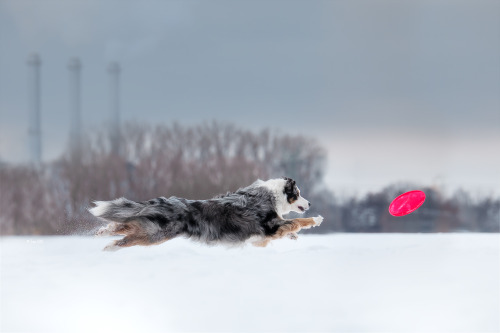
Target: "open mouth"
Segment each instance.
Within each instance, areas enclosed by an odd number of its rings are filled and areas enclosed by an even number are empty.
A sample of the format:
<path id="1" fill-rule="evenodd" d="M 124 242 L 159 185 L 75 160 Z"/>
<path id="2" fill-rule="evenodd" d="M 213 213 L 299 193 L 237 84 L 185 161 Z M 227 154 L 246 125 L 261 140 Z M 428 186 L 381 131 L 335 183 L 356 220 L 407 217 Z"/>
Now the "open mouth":
<path id="1" fill-rule="evenodd" d="M 301 206 L 298 206 L 298 207 L 301 212 L 305 212 L 305 208 Z"/>

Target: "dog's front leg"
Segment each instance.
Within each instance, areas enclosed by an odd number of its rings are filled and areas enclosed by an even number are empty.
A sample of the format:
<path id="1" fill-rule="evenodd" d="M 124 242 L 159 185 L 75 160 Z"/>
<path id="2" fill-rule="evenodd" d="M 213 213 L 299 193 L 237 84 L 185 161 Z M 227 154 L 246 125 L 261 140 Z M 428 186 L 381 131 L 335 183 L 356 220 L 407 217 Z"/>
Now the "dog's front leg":
<path id="1" fill-rule="evenodd" d="M 296 233 L 302 229 L 306 229 L 310 228 L 314 226 L 319 226 L 323 220 L 323 216 L 316 216 L 318 217 L 304 218 L 298 218 L 290 220 L 285 220 L 283 224 L 279 227 L 275 234 L 272 237 L 272 239 L 278 239 L 287 236 L 293 238 L 297 236 Z"/>
<path id="2" fill-rule="evenodd" d="M 323 221 L 323 217 L 320 215 L 316 217 L 304 218 L 297 218 L 292 220 L 292 222 L 298 224 L 300 227 L 300 229 L 310 229 L 308 228 L 319 226 Z"/>
<path id="3" fill-rule="evenodd" d="M 266 237 L 265 239 L 252 243 L 254 246 L 263 247 L 267 246 L 271 240 L 279 239 L 284 237 L 288 237 L 292 239 L 297 239 L 298 237 L 297 233 L 302 229 L 306 229 L 315 226 L 319 226 L 323 220 L 323 216 L 319 216 L 311 218 L 298 218 L 290 220 L 279 219 L 279 226 L 274 234 Z"/>

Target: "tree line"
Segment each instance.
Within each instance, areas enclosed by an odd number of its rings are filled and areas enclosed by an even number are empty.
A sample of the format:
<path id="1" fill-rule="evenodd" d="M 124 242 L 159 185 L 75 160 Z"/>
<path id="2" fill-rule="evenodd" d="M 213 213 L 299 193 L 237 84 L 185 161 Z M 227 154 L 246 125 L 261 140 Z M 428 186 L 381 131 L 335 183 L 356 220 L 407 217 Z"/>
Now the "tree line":
<path id="1" fill-rule="evenodd" d="M 308 216 L 323 215 L 325 220 L 321 227 L 308 231 L 317 233 L 336 232 L 442 232 L 465 231 L 499 232 L 500 200 L 491 198 L 473 200 L 464 192 L 457 192 L 452 198 L 444 198 L 436 188 L 423 189 L 427 196 L 426 204 L 407 217 L 395 218 L 389 215 L 387 208 L 392 198 L 412 187 L 408 185 L 392 185 L 377 193 L 371 193 L 362 198 L 338 198 L 325 186 L 323 178 L 326 167 L 326 151 L 313 139 L 298 135 L 282 134 L 268 129 L 256 132 L 243 129 L 230 124 L 213 122 L 196 126 L 126 123 L 121 129 L 118 142 L 104 129 L 86 135 L 78 147 L 68 148 L 62 156 L 55 161 L 36 167 L 28 165 L 0 165 L 0 235 L 55 234 L 89 234 L 101 224 L 86 211 L 93 200 L 110 200 L 121 196 L 140 201 L 156 197 L 173 195 L 194 199 L 204 199 L 251 184 L 254 180 L 286 176 L 295 179 L 306 196 L 313 204 Z"/>

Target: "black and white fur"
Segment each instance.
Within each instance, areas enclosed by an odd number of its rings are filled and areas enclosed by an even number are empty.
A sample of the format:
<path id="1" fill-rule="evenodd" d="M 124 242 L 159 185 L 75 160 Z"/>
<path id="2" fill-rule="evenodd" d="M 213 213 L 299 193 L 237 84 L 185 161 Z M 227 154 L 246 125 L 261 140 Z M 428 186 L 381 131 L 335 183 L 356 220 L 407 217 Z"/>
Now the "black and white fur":
<path id="1" fill-rule="evenodd" d="M 101 236 L 116 235 L 124 235 L 125 237 L 109 244 L 104 250 L 114 250 L 135 245 L 151 245 L 160 243 L 179 236 L 183 236 L 209 244 L 241 244 L 249 241 L 256 246 L 266 246 L 271 240 L 287 236 L 293 239 L 297 238 L 296 232 L 301 229 L 320 225 L 323 220 L 321 216 L 310 218 L 286 219 L 282 216 L 290 212 L 304 213 L 310 206 L 310 202 L 301 196 L 295 181 L 289 178 L 265 180 L 259 180 L 244 188 L 206 200 L 190 200 L 173 196 L 169 198 L 161 197 L 147 201 L 137 202 L 122 198 L 111 201 L 95 201 L 95 207 L 88 210 L 95 216 L 111 222 L 96 233 Z"/>

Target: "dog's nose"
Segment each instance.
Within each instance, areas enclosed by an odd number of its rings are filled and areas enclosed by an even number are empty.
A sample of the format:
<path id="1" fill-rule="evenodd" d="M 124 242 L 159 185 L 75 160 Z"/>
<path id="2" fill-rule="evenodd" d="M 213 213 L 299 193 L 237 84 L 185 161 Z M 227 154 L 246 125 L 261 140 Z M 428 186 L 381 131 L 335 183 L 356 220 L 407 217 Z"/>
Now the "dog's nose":
<path id="1" fill-rule="evenodd" d="M 311 207 L 311 203 L 309 202 L 308 201 L 309 207 Z"/>

